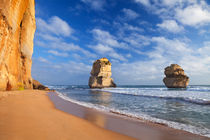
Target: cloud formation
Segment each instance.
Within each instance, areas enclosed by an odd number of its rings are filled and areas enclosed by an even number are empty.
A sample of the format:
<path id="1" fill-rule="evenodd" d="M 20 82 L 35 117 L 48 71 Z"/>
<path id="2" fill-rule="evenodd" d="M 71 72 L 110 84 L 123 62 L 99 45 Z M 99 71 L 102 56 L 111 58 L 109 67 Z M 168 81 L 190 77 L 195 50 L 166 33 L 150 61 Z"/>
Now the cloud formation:
<path id="1" fill-rule="evenodd" d="M 139 14 L 134 11 L 133 10 L 124 8 L 122 11 L 124 12 L 125 16 L 126 19 L 131 20 L 135 19 L 139 17 Z"/>
<path id="2" fill-rule="evenodd" d="M 182 24 L 192 26 L 208 24 L 210 23 L 210 10 L 201 5 L 195 4 L 196 5 L 189 6 L 183 9 L 177 9 L 176 12 L 176 16 L 175 14 L 176 19 L 182 23 Z"/>
<path id="3" fill-rule="evenodd" d="M 116 1 L 94 0 L 82 0 L 73 2 L 73 6 L 80 5 L 80 12 L 76 15 L 71 13 L 60 16 L 42 17 L 37 18 L 37 30 L 35 38 L 35 52 L 33 64 L 33 71 L 37 77 L 36 73 L 43 73 L 44 76 L 38 78 L 45 80 L 53 81 L 50 76 L 60 77 L 54 79 L 55 82 L 61 78 L 60 82 L 69 84 L 72 83 L 87 84 L 87 82 L 92 63 L 97 59 L 103 57 L 107 57 L 112 62 L 113 76 L 118 84 L 162 84 L 162 80 L 164 76 L 164 68 L 172 63 L 176 63 L 182 66 L 190 78 L 191 84 L 205 84 L 210 82 L 210 57 L 209 53 L 210 49 L 209 36 L 210 16 L 210 7 L 207 1 L 201 0 L 140 0 L 122 1 L 118 4 Z M 63 19 L 71 19 L 72 23 Z M 63 13 L 66 10 L 60 9 Z M 107 5 L 109 1 L 109 8 Z"/>
<path id="4" fill-rule="evenodd" d="M 56 16 L 54 16 L 50 18 L 49 17 L 48 21 L 46 21 L 40 18 L 36 18 L 37 25 L 37 29 L 39 32 L 46 33 L 51 33 L 55 35 L 68 36 L 70 36 L 73 32 L 74 31 L 68 23 L 60 18 Z"/>
<path id="5" fill-rule="evenodd" d="M 146 7 L 149 12 L 153 12 L 155 14 L 159 15 L 162 19 L 167 20 L 176 20 L 184 25 L 186 25 L 194 27 L 200 25 L 198 26 L 209 24 L 210 22 L 210 8 L 208 4 L 203 0 L 170 0 L 137 0 L 133 1 L 135 2 L 142 5 Z"/>
<path id="6" fill-rule="evenodd" d="M 81 1 L 89 6 L 90 6 L 91 9 L 98 11 L 102 11 L 104 7 L 105 3 L 105 0 L 81 0 Z"/>
<path id="7" fill-rule="evenodd" d="M 162 29 L 166 30 L 173 33 L 178 33 L 183 31 L 184 29 L 182 26 L 178 25 L 176 21 L 174 20 L 165 20 L 160 24 L 158 24 L 156 25 Z"/>

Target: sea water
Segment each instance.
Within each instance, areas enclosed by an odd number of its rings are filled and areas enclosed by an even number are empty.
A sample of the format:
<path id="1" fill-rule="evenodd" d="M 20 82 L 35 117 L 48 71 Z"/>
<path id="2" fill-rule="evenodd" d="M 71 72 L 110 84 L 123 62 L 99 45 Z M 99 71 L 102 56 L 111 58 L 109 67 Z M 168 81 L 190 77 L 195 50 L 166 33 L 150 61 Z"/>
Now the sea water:
<path id="1" fill-rule="evenodd" d="M 92 89 L 89 89 L 88 86 L 74 86 L 48 86 L 52 89 L 55 89 L 63 99 L 91 108 L 99 110 L 125 115 L 129 117 L 133 117 L 151 121 L 154 122 L 166 124 L 170 127 L 183 130 L 204 136 L 210 137 L 210 86 L 190 86 L 186 89 L 168 89 L 163 86 L 119 86 L 116 88 Z"/>

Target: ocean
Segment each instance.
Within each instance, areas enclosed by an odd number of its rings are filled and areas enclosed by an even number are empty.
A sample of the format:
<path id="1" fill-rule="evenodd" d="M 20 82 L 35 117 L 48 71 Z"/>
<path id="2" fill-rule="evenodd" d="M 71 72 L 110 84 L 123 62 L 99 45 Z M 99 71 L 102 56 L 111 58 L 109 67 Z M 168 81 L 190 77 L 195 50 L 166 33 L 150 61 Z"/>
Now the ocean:
<path id="1" fill-rule="evenodd" d="M 59 96 L 64 99 L 80 105 L 95 109 L 102 111 L 120 114 L 126 116 L 153 122 L 157 123 L 161 123 L 173 128 L 187 131 L 192 133 L 197 134 L 204 136 L 210 137 L 210 86 L 198 85 L 200 86 L 190 86 L 186 89 L 169 89 L 164 86 L 124 86 L 119 86 L 116 88 L 91 89 L 87 86 L 61 85 L 57 85 L 55 86 L 48 86 L 48 87 L 57 91 Z"/>

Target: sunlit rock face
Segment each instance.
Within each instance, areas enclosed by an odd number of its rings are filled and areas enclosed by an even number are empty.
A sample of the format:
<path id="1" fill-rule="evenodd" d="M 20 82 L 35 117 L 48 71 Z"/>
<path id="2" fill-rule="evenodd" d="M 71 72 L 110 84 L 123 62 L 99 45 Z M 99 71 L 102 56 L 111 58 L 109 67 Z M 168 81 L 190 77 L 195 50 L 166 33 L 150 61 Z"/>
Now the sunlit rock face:
<path id="1" fill-rule="evenodd" d="M 111 77 L 112 74 L 111 69 L 111 65 L 110 61 L 106 58 L 102 58 L 98 60 L 96 60 L 93 64 L 93 66 L 90 74 L 91 74 L 90 78 L 89 79 L 89 87 L 92 88 L 97 88 L 112 87 L 116 87 L 116 84 L 114 83 L 112 78 Z"/>
<path id="2" fill-rule="evenodd" d="M 168 88 L 186 88 L 188 86 L 189 82 L 189 78 L 184 72 L 184 71 L 179 65 L 175 64 L 170 64 L 172 65 L 165 68 L 165 72 L 164 72 L 166 76 L 163 80 L 163 81 Z"/>
<path id="3" fill-rule="evenodd" d="M 33 40 L 36 26 L 35 23 L 35 5 L 34 0 L 0 0 L 0 90 L 14 90 L 19 88 L 18 85 L 24 85 L 24 88 L 29 89 L 33 88 L 32 84 L 31 71 L 32 60 L 31 59 L 33 51 Z"/>

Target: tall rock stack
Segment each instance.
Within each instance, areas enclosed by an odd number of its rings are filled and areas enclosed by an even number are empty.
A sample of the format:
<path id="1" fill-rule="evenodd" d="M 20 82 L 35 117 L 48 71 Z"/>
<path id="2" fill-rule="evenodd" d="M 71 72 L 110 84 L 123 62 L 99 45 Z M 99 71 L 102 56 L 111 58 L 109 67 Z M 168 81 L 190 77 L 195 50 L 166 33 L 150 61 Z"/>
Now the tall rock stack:
<path id="1" fill-rule="evenodd" d="M 33 40 L 36 26 L 35 23 L 35 4 L 34 0 L 0 0 L 0 90 L 11 90 L 18 89 L 18 85 L 22 85 L 26 88 L 29 89 L 33 88 L 32 84 L 31 69 L 32 61 L 31 59 L 33 51 Z"/>
<path id="2" fill-rule="evenodd" d="M 172 65 L 165 68 L 165 72 L 164 72 L 166 76 L 163 80 L 163 81 L 168 88 L 186 88 L 188 86 L 189 82 L 189 78 L 184 72 L 184 71 L 179 65 L 175 64 L 170 64 Z"/>
<path id="3" fill-rule="evenodd" d="M 93 64 L 92 69 L 90 74 L 91 74 L 90 78 L 89 79 L 89 87 L 92 88 L 97 88 L 112 87 L 116 87 L 116 84 L 114 83 L 112 78 L 111 77 L 112 74 L 111 69 L 111 65 L 110 61 L 106 58 L 102 58 L 98 60 L 96 60 Z"/>

